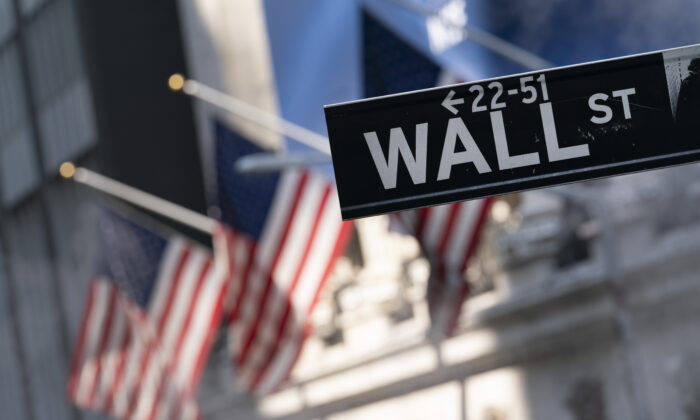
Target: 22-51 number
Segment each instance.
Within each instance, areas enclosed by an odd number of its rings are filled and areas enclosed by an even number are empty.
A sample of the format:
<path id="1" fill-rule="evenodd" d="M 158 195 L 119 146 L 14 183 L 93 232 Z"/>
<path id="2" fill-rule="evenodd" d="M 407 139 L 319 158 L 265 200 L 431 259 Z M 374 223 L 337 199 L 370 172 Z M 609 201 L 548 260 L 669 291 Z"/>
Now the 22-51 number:
<path id="1" fill-rule="evenodd" d="M 484 87 L 480 85 L 473 85 L 469 88 L 469 92 L 477 95 L 472 103 L 472 112 L 475 113 L 491 110 L 497 110 L 506 108 L 506 103 L 501 101 L 504 91 L 503 85 L 497 81 L 492 81 L 487 87 L 493 94 L 490 104 L 490 107 L 482 103 L 486 95 Z M 541 85 L 542 101 L 548 101 L 549 99 L 545 75 L 543 73 L 535 80 L 534 76 L 525 76 L 520 79 L 520 92 L 524 95 L 521 101 L 525 104 L 534 104 L 538 99 L 539 94 L 537 89 L 532 83 L 537 82 Z"/>

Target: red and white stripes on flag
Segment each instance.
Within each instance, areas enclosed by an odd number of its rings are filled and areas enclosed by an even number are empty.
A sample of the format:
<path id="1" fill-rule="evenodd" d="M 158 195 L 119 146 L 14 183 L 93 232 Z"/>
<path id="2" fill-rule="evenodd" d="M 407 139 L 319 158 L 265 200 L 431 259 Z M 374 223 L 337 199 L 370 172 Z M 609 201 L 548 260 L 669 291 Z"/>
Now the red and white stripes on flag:
<path id="1" fill-rule="evenodd" d="M 454 333 L 461 311 L 461 307 L 469 292 L 469 285 L 463 275 L 469 260 L 475 253 L 492 200 L 492 198 L 468 201 L 392 214 L 392 221 L 405 233 L 415 236 L 419 242 L 431 265 L 427 296 L 431 320 L 431 331 L 441 337 L 449 337 Z"/>
<path id="2" fill-rule="evenodd" d="M 306 171 L 287 171 L 282 175 L 261 236 L 257 243 L 234 229 L 227 230 L 225 239 L 217 242 L 226 243 L 232 277 L 228 306 L 229 310 L 228 321 L 229 344 L 233 359 L 236 381 L 243 390 L 261 395 L 274 391 L 287 379 L 300 353 L 309 328 L 309 318 L 334 261 L 343 251 L 351 231 L 351 224 L 341 222 L 336 188 L 325 177 Z"/>
<path id="3" fill-rule="evenodd" d="M 196 392 L 214 334 L 220 325 L 222 305 L 226 292 L 226 264 L 214 260 L 209 252 L 180 238 L 170 238 L 166 247 L 148 308 L 144 310 L 128 299 L 110 279 L 96 277 L 91 284 L 87 297 L 80 330 L 74 350 L 68 386 L 68 398 L 80 407 L 108 414 L 120 419 L 197 419 L 199 415 L 196 399 Z"/>

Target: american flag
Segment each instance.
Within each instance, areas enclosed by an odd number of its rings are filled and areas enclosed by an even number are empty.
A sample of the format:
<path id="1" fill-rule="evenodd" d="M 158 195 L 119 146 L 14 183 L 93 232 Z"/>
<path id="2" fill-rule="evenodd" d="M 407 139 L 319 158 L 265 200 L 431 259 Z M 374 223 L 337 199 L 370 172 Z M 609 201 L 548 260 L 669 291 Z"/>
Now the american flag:
<path id="1" fill-rule="evenodd" d="M 117 210 L 101 208 L 98 215 L 98 231 L 100 242 L 100 255 L 98 269 L 87 294 L 81 325 L 75 345 L 67 389 L 69 399 L 79 406 L 123 419 L 196 419 L 199 415 L 195 398 L 199 382 L 214 334 L 219 326 L 227 284 L 226 262 L 222 259 L 214 259 L 209 251 L 173 234 L 165 234 L 150 224 L 138 223 Z"/>
<path id="2" fill-rule="evenodd" d="M 453 334 L 460 315 L 462 306 L 469 293 L 469 285 L 464 276 L 468 262 L 475 253 L 492 199 L 482 199 L 392 214 L 394 223 L 398 222 L 402 225 L 397 229 L 416 237 L 431 264 L 431 273 L 429 279 L 427 294 L 432 332 L 441 337 L 447 337 Z"/>
<path id="3" fill-rule="evenodd" d="M 427 292 L 432 332 L 441 337 L 453 335 L 463 303 L 469 292 L 468 282 L 463 277 L 468 261 L 474 254 L 491 201 L 487 199 L 452 204 L 400 213 L 391 215 L 393 224 L 398 230 L 416 237 L 431 264 L 431 273 Z M 404 42 L 370 14 L 363 12 L 365 96 L 372 97 L 432 87 L 451 79 L 440 67 Z"/>
<path id="4" fill-rule="evenodd" d="M 242 389 L 257 394 L 265 394 L 275 390 L 284 383 L 297 359 L 309 330 L 309 317 L 334 261 L 343 252 L 351 230 L 351 224 L 342 222 L 335 187 L 326 177 L 308 170 L 289 170 L 281 173 L 244 175 L 235 172 L 232 167 L 237 159 L 251 153 L 259 153 L 263 150 L 218 122 L 216 128 L 216 142 L 219 204 L 223 221 L 227 227 L 225 239 L 232 273 L 228 321 L 229 344 L 234 364 L 236 381 Z"/>

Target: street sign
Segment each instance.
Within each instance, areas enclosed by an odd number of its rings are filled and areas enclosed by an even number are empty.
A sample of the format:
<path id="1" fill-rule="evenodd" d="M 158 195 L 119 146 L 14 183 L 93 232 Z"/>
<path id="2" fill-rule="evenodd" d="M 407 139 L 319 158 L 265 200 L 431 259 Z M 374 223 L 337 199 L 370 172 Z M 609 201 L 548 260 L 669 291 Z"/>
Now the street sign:
<path id="1" fill-rule="evenodd" d="M 471 83 L 462 84 L 327 106 L 325 112 L 342 213 L 345 220 L 391 212 L 657 168 L 700 160 L 700 45 Z"/>

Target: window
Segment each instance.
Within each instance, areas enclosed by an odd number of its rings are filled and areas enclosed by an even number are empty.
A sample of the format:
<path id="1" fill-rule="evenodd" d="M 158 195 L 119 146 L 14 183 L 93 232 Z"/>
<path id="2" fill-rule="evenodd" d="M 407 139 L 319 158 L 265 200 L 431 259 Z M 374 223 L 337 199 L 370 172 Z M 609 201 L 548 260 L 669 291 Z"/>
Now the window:
<path id="1" fill-rule="evenodd" d="M 27 25 L 27 49 L 33 93 L 37 107 L 37 114 L 46 173 L 54 174 L 61 162 L 71 159 L 84 152 L 94 143 L 96 136 L 96 129 L 91 97 L 88 84 L 84 75 L 77 30 L 77 24 L 71 2 L 64 0 L 55 0 L 42 9 Z"/>
<path id="2" fill-rule="evenodd" d="M 17 46 L 13 42 L 0 51 L 0 191 L 2 195 L 2 203 L 6 206 L 13 205 L 29 193 L 38 183 L 39 179 L 37 171 L 34 145 L 29 127 L 27 113 L 27 105 L 25 100 Z"/>
<path id="3" fill-rule="evenodd" d="M 0 139 L 4 139 L 25 124 L 27 119 L 26 110 L 26 103 L 24 95 L 18 51 L 15 43 L 13 42 L 0 51 Z"/>
<path id="4" fill-rule="evenodd" d="M 46 3 L 47 0 L 20 0 L 20 8 L 23 16 L 27 16 L 36 11 L 42 4 Z"/>
<path id="5" fill-rule="evenodd" d="M 7 39 L 13 32 L 15 28 L 14 12 L 12 5 L 12 0 L 0 0 L 0 44 L 4 43 Z"/>
<path id="6" fill-rule="evenodd" d="M 79 43 L 77 33 L 77 24 L 70 1 L 60 0 L 51 3 L 27 24 L 26 35 L 29 64 L 36 102 L 38 106 L 42 107 L 65 89 L 81 75 L 82 63 L 79 51 Z"/>

